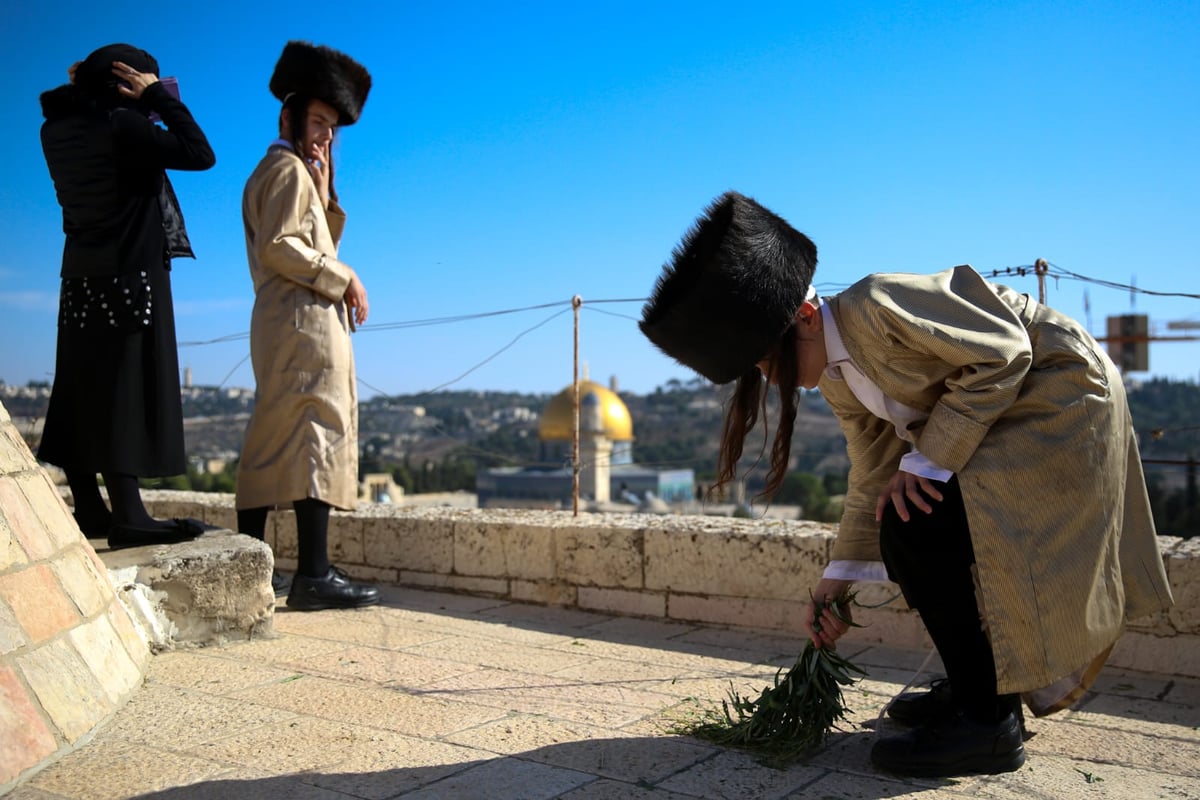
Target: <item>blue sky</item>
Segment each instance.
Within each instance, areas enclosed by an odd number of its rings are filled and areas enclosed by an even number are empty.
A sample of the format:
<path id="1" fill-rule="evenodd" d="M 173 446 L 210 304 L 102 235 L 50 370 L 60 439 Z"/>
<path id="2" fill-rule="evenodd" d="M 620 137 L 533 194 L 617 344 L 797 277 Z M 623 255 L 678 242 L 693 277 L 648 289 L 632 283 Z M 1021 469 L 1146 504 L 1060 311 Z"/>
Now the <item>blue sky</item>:
<path id="1" fill-rule="evenodd" d="M 371 319 L 354 339 L 362 393 L 416 393 L 439 387 L 553 392 L 572 377 L 572 295 L 582 296 L 580 355 L 597 381 L 617 375 L 622 389 L 643 392 L 690 373 L 657 353 L 635 328 L 641 302 L 600 303 L 644 298 L 675 243 L 707 202 L 730 187 L 755 197 L 813 238 L 820 250 L 817 286 L 826 294 L 876 271 L 928 272 L 967 262 L 984 272 L 1046 260 L 1065 271 L 1158 292 L 1200 294 L 1200 4 L 1168 0 L 1152 3 L 773 3 L 454 3 L 38 3 L 10 0 L 0 12 L 0 44 L 12 63 L 0 119 L 11 146 L 0 181 L 0 378 L 11 384 L 52 377 L 62 222 L 40 148 L 38 94 L 65 81 L 67 65 L 108 42 L 126 41 L 153 52 L 210 138 L 218 160 L 212 171 L 173 175 L 198 259 L 176 261 L 173 280 L 181 360 L 198 384 L 253 386 L 246 339 L 252 298 L 240 221 L 241 187 L 274 134 L 278 107 L 266 85 L 285 41 L 300 38 L 345 50 L 371 70 L 375 84 L 360 123 L 341 132 L 336 151 L 339 190 L 349 216 L 341 257 L 359 271 L 371 298 Z M 1167 321 L 1200 321 L 1200 299 L 1153 296 L 1063 278 L 1048 282 L 1048 302 L 1103 332 L 1105 316 L 1136 310 L 1165 336 Z M 1150 374 L 1193 380 L 1200 374 L 1200 341 L 1153 343 Z M 1036 279 L 1014 275 L 1003 282 L 1036 294 Z M 479 315 L 545 305 L 519 314 Z"/>

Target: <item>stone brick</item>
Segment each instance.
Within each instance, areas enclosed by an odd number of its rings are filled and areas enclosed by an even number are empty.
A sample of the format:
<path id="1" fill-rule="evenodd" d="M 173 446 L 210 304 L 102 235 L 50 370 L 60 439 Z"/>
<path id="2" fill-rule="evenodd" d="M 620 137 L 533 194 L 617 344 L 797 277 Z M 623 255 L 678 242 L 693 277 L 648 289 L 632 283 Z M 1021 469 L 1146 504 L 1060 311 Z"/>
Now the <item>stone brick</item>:
<path id="1" fill-rule="evenodd" d="M 6 602 L 0 599 L 0 657 L 26 645 L 28 641 L 13 611 Z"/>
<path id="2" fill-rule="evenodd" d="M 794 634 L 802 634 L 804 630 L 802 620 L 803 604 L 793 601 L 787 601 L 733 597 L 714 597 L 672 593 L 667 597 L 667 617 L 676 620 L 779 630 Z"/>
<path id="3" fill-rule="evenodd" d="M 365 563 L 363 537 L 364 523 L 363 519 L 352 514 L 335 512 L 331 515 L 328 533 L 328 550 L 330 561 L 340 565 Z"/>
<path id="4" fill-rule="evenodd" d="M 91 558 L 86 552 L 86 545 L 82 544 L 65 552 L 52 564 L 62 585 L 82 616 L 91 618 L 115 597 L 107 573 L 98 573 Z"/>
<path id="5" fill-rule="evenodd" d="M 1200 638 L 1193 636 L 1179 636 L 1161 637 L 1134 631 L 1126 631 L 1116 644 L 1107 662 L 1109 667 L 1177 675 L 1193 678 L 1200 678 Z"/>
<path id="6" fill-rule="evenodd" d="M 1168 614 L 1170 621 L 1177 632 L 1200 636 L 1200 536 L 1182 542 L 1171 552 L 1166 563 L 1169 581 L 1175 604 Z"/>
<path id="7" fill-rule="evenodd" d="M 294 511 L 289 510 L 273 510 L 269 512 L 267 527 L 267 541 L 276 557 L 298 558 L 298 547 L 297 532 Z"/>
<path id="8" fill-rule="evenodd" d="M 23 548 L 16 538 L 6 519 L 0 513 L 0 572 L 4 572 L 12 566 L 27 563 L 28 558 Z"/>
<path id="9" fill-rule="evenodd" d="M 649 617 L 665 617 L 667 601 L 665 593 L 593 587 L 579 587 L 578 592 L 578 606 L 584 609 L 622 615 Z"/>
<path id="10" fill-rule="evenodd" d="M 395 568 L 404 571 L 450 574 L 454 563 L 454 518 L 447 516 L 403 515 L 370 519 L 364 526 L 364 552 L 366 565 L 380 568 Z"/>
<path id="11" fill-rule="evenodd" d="M 398 584 L 398 570 L 392 569 L 384 569 L 353 564 L 347 564 L 345 568 L 347 573 L 358 580 L 383 584 Z M 290 569 L 294 571 L 294 564 Z"/>
<path id="12" fill-rule="evenodd" d="M 165 490 L 142 490 L 143 501 L 151 515 L 157 518 L 192 518 L 203 522 L 207 525 L 232 531 L 236 531 L 236 513 L 234 509 L 234 494 L 226 493 Z"/>
<path id="13" fill-rule="evenodd" d="M 718 593 L 732 597 L 795 600 L 806 598 L 809 589 L 817 583 L 827 562 L 831 535 L 821 533 L 823 526 L 775 520 L 742 520 L 692 517 L 677 529 L 647 530 L 645 544 L 646 588 L 693 594 Z"/>
<path id="14" fill-rule="evenodd" d="M 142 670 L 130 657 L 123 644 L 120 635 L 113 627 L 107 616 L 102 615 L 91 622 L 78 626 L 69 633 L 68 637 L 90 670 L 97 683 L 103 690 L 110 705 L 119 706 L 140 683 L 143 677 Z"/>
<path id="15" fill-rule="evenodd" d="M 243 534 L 219 533 L 161 548 L 157 548 L 146 554 L 138 565 L 137 582 L 166 595 L 161 605 L 167 617 L 175 626 L 175 641 L 208 644 L 246 637 L 269 634 L 273 626 L 274 595 L 270 587 L 272 556 L 264 542 Z"/>
<path id="16" fill-rule="evenodd" d="M 9 528 L 30 560 L 37 561 L 47 558 L 53 554 L 56 548 L 55 542 L 44 528 L 39 518 L 33 511 L 15 477 L 0 477 L 0 513 L 7 522 Z"/>
<path id="17" fill-rule="evenodd" d="M 582 586 L 591 586 L 639 589 L 643 588 L 643 546 L 645 531 L 641 529 L 630 529 L 586 524 L 578 526 L 564 527 L 559 530 L 556 537 L 558 576 L 562 580 Z"/>
<path id="18" fill-rule="evenodd" d="M 453 576 L 448 576 L 446 588 L 457 591 L 503 597 L 509 597 L 509 581 L 505 579 L 482 578 L 466 576 Z"/>
<path id="19" fill-rule="evenodd" d="M 80 618 L 73 604 L 68 598 L 49 565 L 41 564 L 0 577 L 0 596 L 13 610 L 18 623 L 33 643 L 39 643 L 78 623 Z"/>
<path id="20" fill-rule="evenodd" d="M 107 609 L 104 616 L 108 619 L 109 623 L 118 636 L 131 660 L 141 672 L 146 669 L 151 654 L 148 637 L 135 625 L 123 603 L 119 602 L 112 602 Z"/>
<path id="21" fill-rule="evenodd" d="M 112 709 L 87 665 L 66 639 L 57 639 L 17 659 L 18 668 L 50 719 L 70 744 L 88 732 L 106 716 Z"/>
<path id="22" fill-rule="evenodd" d="M 544 605 L 559 606 L 575 606 L 577 598 L 577 590 L 574 585 L 559 581 L 528 581 L 513 579 L 510 583 L 510 596 L 514 601 L 535 603 Z"/>
<path id="23" fill-rule="evenodd" d="M 20 435 L 12 424 L 7 422 L 0 426 L 0 476 L 13 474 L 30 467 L 34 462 L 33 457 Z"/>
<path id="24" fill-rule="evenodd" d="M 185 498 L 192 493 L 181 493 L 176 497 L 171 497 L 165 492 L 158 492 L 154 504 L 146 503 L 153 516 L 160 519 L 187 518 L 197 519 L 203 521 L 203 510 L 198 510 L 193 502 Z"/>
<path id="25" fill-rule="evenodd" d="M 509 581 L 501 579 L 462 576 L 406 571 L 402 570 L 399 575 L 399 582 L 404 585 L 435 589 L 442 589 L 495 596 L 507 597 L 509 593 Z"/>
<path id="26" fill-rule="evenodd" d="M 78 526 L 56 487 L 51 482 L 45 471 L 40 469 L 34 472 L 28 472 L 18 477 L 17 482 L 28 502 L 32 513 L 38 517 L 53 544 L 53 549 L 57 550 L 75 544 L 81 536 Z"/>
<path id="27" fill-rule="evenodd" d="M 7 666 L 0 665 L 0 787 L 12 781 L 24 771 L 34 766 L 55 752 L 58 744 L 39 712 L 35 703 L 13 669 Z"/>
<path id="28" fill-rule="evenodd" d="M 219 507 L 204 508 L 203 513 L 203 521 L 208 524 L 227 529 L 231 531 L 237 532 L 237 517 L 236 510 L 231 506 L 221 506 Z"/>
<path id="29" fill-rule="evenodd" d="M 516 522 L 481 519 L 468 521 L 460 520 L 454 523 L 454 573 L 462 575 L 489 577 L 509 577 L 529 580 L 550 579 L 556 577 L 554 531 L 551 527 L 523 524 Z"/>

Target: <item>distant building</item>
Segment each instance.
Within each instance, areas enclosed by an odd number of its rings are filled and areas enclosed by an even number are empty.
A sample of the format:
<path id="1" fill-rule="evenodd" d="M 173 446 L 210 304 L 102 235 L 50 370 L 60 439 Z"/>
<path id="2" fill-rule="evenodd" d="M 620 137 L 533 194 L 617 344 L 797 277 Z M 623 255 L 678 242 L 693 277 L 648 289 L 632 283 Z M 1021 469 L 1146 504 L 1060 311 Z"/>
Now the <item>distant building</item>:
<path id="1" fill-rule="evenodd" d="M 384 504 L 398 504 L 402 502 L 405 494 L 403 487 L 395 483 L 393 477 L 390 473 L 369 473 L 364 475 L 363 479 L 360 483 L 359 498 L 370 502 Z"/>
<path id="2" fill-rule="evenodd" d="M 594 507 L 615 510 L 619 508 L 665 510 L 669 505 L 694 501 L 695 481 L 692 469 L 663 470 L 634 464 L 633 425 L 628 409 L 615 390 L 586 379 L 580 382 L 579 438 L 580 498 Z M 507 467 L 482 470 L 475 475 L 479 507 L 519 507 L 562 508 L 571 507 L 573 486 L 572 452 L 576 423 L 573 386 L 568 386 L 549 400 L 543 412 L 538 429 L 542 467 Z"/>

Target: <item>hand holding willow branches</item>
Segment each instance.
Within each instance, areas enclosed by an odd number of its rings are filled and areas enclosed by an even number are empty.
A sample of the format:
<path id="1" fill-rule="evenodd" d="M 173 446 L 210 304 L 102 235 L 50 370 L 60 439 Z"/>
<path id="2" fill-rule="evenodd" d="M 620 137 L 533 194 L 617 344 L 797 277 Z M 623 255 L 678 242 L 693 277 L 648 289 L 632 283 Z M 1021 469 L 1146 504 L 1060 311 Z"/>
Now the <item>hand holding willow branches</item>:
<path id="1" fill-rule="evenodd" d="M 850 594 L 852 581 L 822 578 L 810 595 L 810 601 L 806 609 L 804 621 L 805 628 L 814 646 L 818 648 L 836 649 L 836 641 L 853 626 L 850 603 L 846 601 Z"/>

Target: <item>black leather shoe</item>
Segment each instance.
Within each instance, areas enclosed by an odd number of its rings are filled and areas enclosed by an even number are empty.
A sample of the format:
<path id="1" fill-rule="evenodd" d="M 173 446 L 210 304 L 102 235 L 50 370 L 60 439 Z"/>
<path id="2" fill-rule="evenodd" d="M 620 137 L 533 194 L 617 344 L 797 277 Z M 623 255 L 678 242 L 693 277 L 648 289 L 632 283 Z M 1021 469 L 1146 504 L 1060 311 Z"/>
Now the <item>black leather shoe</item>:
<path id="1" fill-rule="evenodd" d="M 949 681 L 946 677 L 932 680 L 929 691 L 904 692 L 892 700 L 888 707 L 888 716 L 900 723 L 911 726 L 927 726 L 951 720 L 956 714 Z"/>
<path id="2" fill-rule="evenodd" d="M 293 578 L 291 588 L 287 596 L 286 604 L 288 608 L 301 611 L 335 608 L 352 608 L 372 605 L 379 602 L 380 596 L 377 587 L 352 582 L 344 571 L 332 566 L 323 578 L 313 578 L 297 573 Z"/>
<path id="3" fill-rule="evenodd" d="M 879 769 L 899 775 L 922 777 L 950 777 L 977 773 L 994 774 L 1013 771 L 1024 765 L 1025 757 L 1021 727 L 1016 714 L 1011 713 L 998 723 L 982 723 L 957 715 L 949 721 L 925 727 L 918 727 L 897 736 L 879 739 L 871 749 L 871 761 Z"/>
<path id="4" fill-rule="evenodd" d="M 292 583 L 291 579 L 277 571 L 273 570 L 271 582 L 274 594 L 276 598 L 284 597 L 289 593 Z"/>

